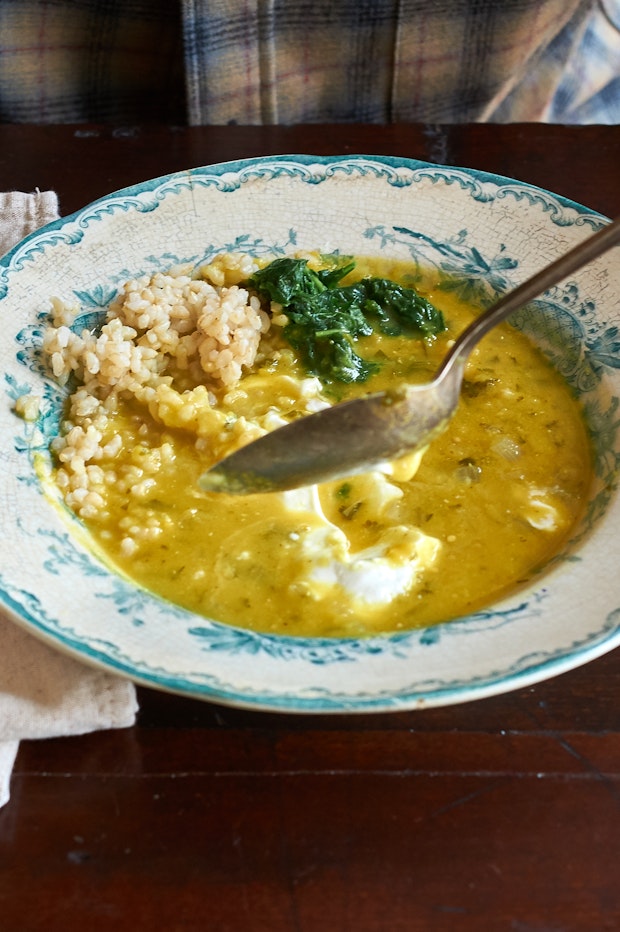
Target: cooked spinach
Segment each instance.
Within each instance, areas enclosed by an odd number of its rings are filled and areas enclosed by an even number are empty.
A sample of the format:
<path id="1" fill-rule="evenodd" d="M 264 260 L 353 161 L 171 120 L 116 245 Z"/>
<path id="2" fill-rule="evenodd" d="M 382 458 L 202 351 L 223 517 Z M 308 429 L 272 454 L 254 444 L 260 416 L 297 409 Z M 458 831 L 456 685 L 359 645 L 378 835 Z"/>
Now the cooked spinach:
<path id="1" fill-rule="evenodd" d="M 254 273 L 247 283 L 262 296 L 280 304 L 289 321 L 283 331 L 284 338 L 300 353 L 309 372 L 318 376 L 325 382 L 363 382 L 378 368 L 377 363 L 362 358 L 353 350 L 356 340 L 377 330 L 389 337 L 407 333 L 427 340 L 445 329 L 443 315 L 429 302 L 412 289 L 389 280 L 369 277 L 349 285 L 339 285 L 340 281 L 356 266 L 351 260 L 314 272 L 304 259 L 280 258 Z"/>

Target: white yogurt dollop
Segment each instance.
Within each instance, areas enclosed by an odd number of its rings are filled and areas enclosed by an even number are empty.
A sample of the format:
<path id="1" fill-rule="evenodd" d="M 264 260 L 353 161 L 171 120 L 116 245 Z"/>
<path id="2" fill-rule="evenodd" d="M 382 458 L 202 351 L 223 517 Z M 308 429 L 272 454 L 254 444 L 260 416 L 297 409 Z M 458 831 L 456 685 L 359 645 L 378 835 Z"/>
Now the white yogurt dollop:
<path id="1" fill-rule="evenodd" d="M 436 560 L 441 546 L 440 541 L 423 533 L 417 528 L 401 524 L 394 524 L 384 530 L 376 543 L 358 552 L 351 552 L 351 543 L 343 530 L 328 520 L 323 511 L 317 487 L 314 486 L 283 493 L 287 510 L 296 514 L 299 520 L 295 543 L 304 569 L 303 577 L 304 589 L 315 599 L 326 599 L 336 587 L 343 588 L 358 610 L 383 607 L 398 596 L 410 592 L 422 583 L 423 576 Z M 402 491 L 379 472 L 364 477 L 365 501 L 371 504 L 376 517 L 402 495 Z"/>

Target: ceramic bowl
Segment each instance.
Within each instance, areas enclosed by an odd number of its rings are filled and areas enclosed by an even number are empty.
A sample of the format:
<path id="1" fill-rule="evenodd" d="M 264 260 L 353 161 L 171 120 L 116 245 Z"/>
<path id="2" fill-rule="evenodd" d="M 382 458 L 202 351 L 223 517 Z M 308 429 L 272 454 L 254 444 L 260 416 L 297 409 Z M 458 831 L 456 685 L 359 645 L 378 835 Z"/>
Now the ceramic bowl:
<path id="1" fill-rule="evenodd" d="M 57 430 L 64 394 L 45 371 L 38 348 L 51 294 L 81 303 L 86 312 L 99 314 L 125 279 L 177 264 L 205 260 L 222 250 L 264 255 L 306 248 L 406 258 L 461 279 L 469 296 L 484 306 L 603 225 L 607 219 L 566 199 L 522 183 L 479 172 L 394 158 L 285 156 L 226 163 L 176 173 L 111 194 L 28 237 L 0 262 L 1 361 L 0 422 L 2 431 L 0 600 L 7 615 L 53 645 L 86 661 L 153 687 L 241 706 L 293 712 L 383 711 L 461 702 L 525 686 L 581 664 L 614 648 L 619 641 L 620 603 L 617 548 L 620 531 L 620 505 L 616 491 L 620 458 L 620 263 L 616 249 L 514 316 L 511 321 L 539 343 L 582 400 L 595 447 L 596 479 L 586 514 L 566 548 L 529 587 L 476 614 L 425 629 L 367 639 L 306 639 L 257 634 L 195 615 L 164 602 L 109 570 L 90 549 L 87 534 L 38 477 L 49 463 L 49 442 Z M 24 422 L 13 413 L 16 398 L 31 391 L 42 399 L 37 422 Z"/>

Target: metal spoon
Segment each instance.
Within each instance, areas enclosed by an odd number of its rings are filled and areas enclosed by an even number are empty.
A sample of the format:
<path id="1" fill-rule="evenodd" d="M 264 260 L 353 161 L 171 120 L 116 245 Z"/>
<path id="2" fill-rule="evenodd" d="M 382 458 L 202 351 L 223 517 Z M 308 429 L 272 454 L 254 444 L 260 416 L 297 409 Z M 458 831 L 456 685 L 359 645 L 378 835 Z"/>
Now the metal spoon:
<path id="1" fill-rule="evenodd" d="M 620 242 L 620 216 L 499 300 L 469 325 L 458 338 L 442 362 L 432 381 L 419 385 L 405 385 L 335 405 L 276 429 L 225 458 L 202 475 L 199 481 L 202 490 L 235 494 L 282 491 L 365 472 L 383 463 L 423 448 L 445 429 L 457 407 L 466 363 L 473 348 L 486 333 L 512 313 L 546 290 Z"/>

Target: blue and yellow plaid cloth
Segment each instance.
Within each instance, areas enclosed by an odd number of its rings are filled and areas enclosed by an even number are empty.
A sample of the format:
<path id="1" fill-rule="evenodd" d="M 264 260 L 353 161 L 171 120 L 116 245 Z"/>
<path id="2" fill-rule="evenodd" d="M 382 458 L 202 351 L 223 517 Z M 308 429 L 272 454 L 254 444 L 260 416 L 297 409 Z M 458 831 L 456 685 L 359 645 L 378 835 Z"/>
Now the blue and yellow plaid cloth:
<path id="1" fill-rule="evenodd" d="M 620 123 L 620 0 L 300 0 L 0 0 L 0 122 L 175 122 L 179 124 L 286 124 L 312 122 L 400 122 L 531 121 Z"/>

